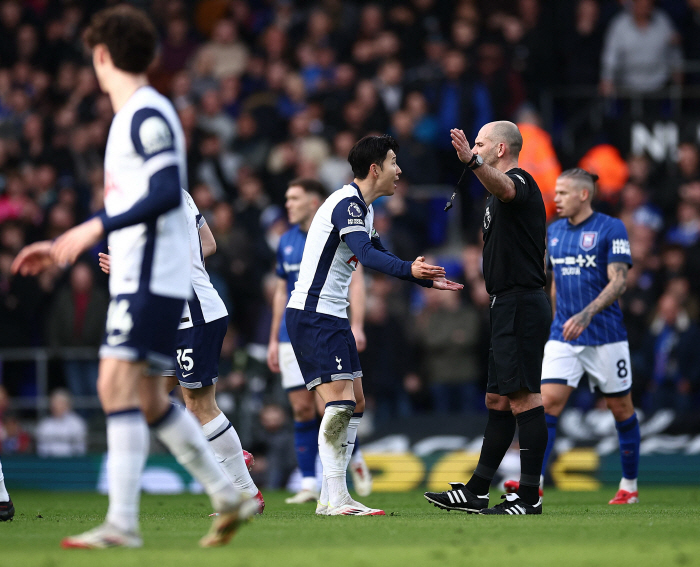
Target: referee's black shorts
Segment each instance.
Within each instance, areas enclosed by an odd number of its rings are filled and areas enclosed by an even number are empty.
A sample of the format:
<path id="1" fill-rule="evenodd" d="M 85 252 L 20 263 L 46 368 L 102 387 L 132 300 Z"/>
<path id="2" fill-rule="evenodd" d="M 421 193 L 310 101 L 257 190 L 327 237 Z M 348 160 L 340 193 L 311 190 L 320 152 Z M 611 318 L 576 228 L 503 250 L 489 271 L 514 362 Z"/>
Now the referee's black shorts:
<path id="1" fill-rule="evenodd" d="M 541 372 L 544 348 L 547 341 L 552 320 L 551 306 L 543 289 L 516 292 L 491 298 L 490 318 L 491 322 L 491 341 L 489 357 L 487 392 L 505 395 L 525 389 L 533 393 L 540 393 Z"/>

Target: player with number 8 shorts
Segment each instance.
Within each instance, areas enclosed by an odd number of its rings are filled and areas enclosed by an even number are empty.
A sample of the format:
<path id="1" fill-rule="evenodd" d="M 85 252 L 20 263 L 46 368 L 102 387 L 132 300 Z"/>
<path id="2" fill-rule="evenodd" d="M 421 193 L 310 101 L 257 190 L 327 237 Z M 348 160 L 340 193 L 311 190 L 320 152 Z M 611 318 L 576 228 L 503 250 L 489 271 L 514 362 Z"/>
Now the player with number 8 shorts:
<path id="1" fill-rule="evenodd" d="M 631 396 L 632 379 L 629 348 L 621 310 L 617 301 L 625 289 L 627 274 L 632 262 L 627 232 L 622 222 L 592 209 L 591 202 L 595 193 L 597 176 L 577 168 L 563 172 L 557 180 L 554 199 L 560 219 L 550 225 L 548 233 L 548 263 L 553 272 L 552 299 L 555 311 L 549 339 L 545 347 L 542 369 L 542 393 L 549 436 L 542 472 L 543 476 L 554 445 L 558 419 L 571 393 L 578 385 L 584 373 L 588 375 L 590 388 L 599 388 L 614 416 L 619 439 L 623 475 L 617 493 L 609 504 L 630 504 L 638 502 L 637 476 L 639 459 L 640 431 Z M 508 481 L 505 488 L 517 491 L 517 482 Z"/>

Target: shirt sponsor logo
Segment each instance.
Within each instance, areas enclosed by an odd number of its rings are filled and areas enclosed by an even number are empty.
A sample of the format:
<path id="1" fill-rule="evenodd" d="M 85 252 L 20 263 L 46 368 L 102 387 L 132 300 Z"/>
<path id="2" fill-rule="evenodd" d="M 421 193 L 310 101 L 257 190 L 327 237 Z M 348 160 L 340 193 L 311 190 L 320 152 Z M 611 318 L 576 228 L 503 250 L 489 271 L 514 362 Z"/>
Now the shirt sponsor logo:
<path id="1" fill-rule="evenodd" d="M 584 255 L 580 254 L 576 256 L 569 256 L 556 258 L 552 257 L 551 260 L 553 266 L 562 265 L 561 276 L 573 275 L 581 275 L 581 268 L 597 268 L 596 255 Z"/>
<path id="2" fill-rule="evenodd" d="M 353 217 L 361 217 L 362 215 L 362 211 L 357 203 L 351 203 L 348 208 L 348 214 Z"/>
<path id="3" fill-rule="evenodd" d="M 580 246 L 583 250 L 588 251 L 595 247 L 597 242 L 598 232 L 582 232 L 580 240 Z"/>
<path id="4" fill-rule="evenodd" d="M 612 254 L 627 255 L 631 255 L 630 245 L 628 239 L 612 239 Z"/>

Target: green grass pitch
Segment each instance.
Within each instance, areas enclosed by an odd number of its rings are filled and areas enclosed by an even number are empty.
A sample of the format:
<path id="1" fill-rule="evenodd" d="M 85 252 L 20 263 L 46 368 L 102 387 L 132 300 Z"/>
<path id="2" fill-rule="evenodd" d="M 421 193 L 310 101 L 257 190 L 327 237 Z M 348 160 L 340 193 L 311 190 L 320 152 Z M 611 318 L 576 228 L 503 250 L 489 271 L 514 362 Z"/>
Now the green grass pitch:
<path id="1" fill-rule="evenodd" d="M 215 549 L 199 549 L 196 542 L 209 529 L 209 500 L 203 495 L 143 496 L 141 522 L 145 545 L 141 550 L 116 549 L 100 551 L 61 550 L 58 543 L 63 536 L 79 533 L 100 523 L 108 505 L 104 495 L 16 491 L 12 494 L 17 512 L 13 522 L 0 523 L 0 565 L 11 567 L 114 567 L 146 566 L 167 567 L 182 565 L 189 567 L 236 566 L 313 567 L 340 564 L 356 567 L 486 565 L 548 566 L 567 567 L 580 566 L 653 567 L 700 565 L 700 487 L 643 488 L 639 505 L 610 506 L 606 503 L 615 490 L 612 486 L 599 492 L 575 493 L 547 490 L 542 517 L 482 517 L 438 510 L 423 499 L 421 492 L 376 494 L 362 500 L 372 507 L 384 507 L 387 517 L 315 517 L 313 505 L 293 506 L 283 504 L 286 494 L 267 492 L 265 514 L 243 528 L 229 546 Z"/>

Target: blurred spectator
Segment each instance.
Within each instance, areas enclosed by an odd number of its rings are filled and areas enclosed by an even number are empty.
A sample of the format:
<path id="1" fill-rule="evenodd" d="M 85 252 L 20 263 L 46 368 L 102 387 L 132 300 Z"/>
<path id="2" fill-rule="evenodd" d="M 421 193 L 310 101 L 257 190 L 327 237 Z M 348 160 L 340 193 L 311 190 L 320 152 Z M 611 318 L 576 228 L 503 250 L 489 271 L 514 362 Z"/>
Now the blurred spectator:
<path id="1" fill-rule="evenodd" d="M 660 211 L 657 207 L 650 203 L 650 192 L 638 184 L 631 182 L 626 184 L 621 193 L 621 209 L 618 216 L 627 227 L 629 233 L 634 225 L 639 225 L 647 227 L 657 233 L 661 231 L 663 227 L 663 218 Z"/>
<path id="2" fill-rule="evenodd" d="M 32 448 L 31 436 L 22 427 L 17 415 L 9 410 L 0 421 L 0 451 L 3 455 L 29 453 Z"/>
<path id="3" fill-rule="evenodd" d="M 37 453 L 40 457 L 59 458 L 64 458 L 84 455 L 87 450 L 87 426 L 83 419 L 72 411 L 71 397 L 67 391 L 59 389 L 52 392 L 50 399 L 50 416 L 41 419 L 36 430 Z"/>
<path id="4" fill-rule="evenodd" d="M 612 20 L 606 33 L 603 55 L 600 88 L 602 93 L 607 96 L 612 95 L 617 87 L 637 94 L 657 91 L 667 85 L 671 79 L 679 83 L 682 60 L 679 37 L 670 18 L 662 11 L 654 7 L 654 0 L 632 0 L 630 11 L 624 10 Z"/>
<path id="5" fill-rule="evenodd" d="M 677 224 L 668 230 L 666 237 L 667 242 L 673 244 L 677 244 L 684 247 L 690 247 L 696 244 L 700 239 L 700 211 L 697 205 L 687 202 L 682 202 L 678 205 L 677 218 Z"/>
<path id="6" fill-rule="evenodd" d="M 592 86 L 598 84 L 600 76 L 600 59 L 603 41 L 603 27 L 600 20 L 600 8 L 596 0 L 578 0 L 576 7 L 575 18 L 573 29 L 565 29 L 564 46 L 562 50 L 563 60 L 563 70 L 567 83 L 571 85 L 588 85 Z"/>
<path id="7" fill-rule="evenodd" d="M 293 436 L 284 410 L 277 404 L 268 404 L 263 407 L 259 415 L 259 426 L 254 429 L 255 440 L 253 445 L 257 446 L 256 455 L 260 453 L 264 456 L 262 470 L 255 470 L 256 477 L 264 475 L 262 485 L 272 489 L 279 489 L 285 486 L 289 477 L 297 466 Z"/>
<path id="8" fill-rule="evenodd" d="M 212 33 L 211 40 L 202 46 L 197 53 L 195 65 L 202 69 L 208 69 L 213 77 L 219 79 L 230 76 L 242 76 L 247 64 L 249 51 L 245 44 L 240 41 L 235 23 L 231 20 L 224 19 L 216 23 Z"/>
<path id="9" fill-rule="evenodd" d="M 465 413 L 475 409 L 480 398 L 477 383 L 481 370 L 479 363 L 478 350 L 481 335 L 478 314 L 474 308 L 460 303 L 460 294 L 446 294 L 427 288 L 424 292 L 426 304 L 423 312 L 417 316 L 416 329 L 419 343 L 422 349 L 424 362 L 423 366 L 432 396 L 434 409 L 441 413 L 453 412 Z"/>
<path id="10" fill-rule="evenodd" d="M 652 323 L 646 343 L 646 364 L 643 368 L 645 372 L 642 378 L 646 380 L 646 396 L 644 400 L 644 409 L 649 412 L 661 408 L 672 408 L 682 415 L 694 410 L 693 397 L 700 385 L 700 351 L 697 347 L 700 340 L 700 329 L 690 318 L 687 312 L 681 305 L 677 297 L 667 292 L 659 300 L 656 317 Z"/>
<path id="11" fill-rule="evenodd" d="M 333 141 L 333 152 L 329 157 L 324 160 L 319 169 L 319 179 L 330 192 L 334 191 L 353 181 L 353 175 L 351 167 L 347 160 L 350 151 L 357 140 L 351 132 L 347 131 L 341 131 L 334 136 Z"/>
<path id="12" fill-rule="evenodd" d="M 71 269 L 69 283 L 61 288 L 57 293 L 47 320 L 47 331 L 48 345 L 55 348 L 64 347 L 92 347 L 97 349 L 101 343 L 105 324 L 109 296 L 105 290 L 95 286 L 93 269 L 87 263 L 79 262 Z M 66 383 L 73 396 L 95 396 L 97 392 L 96 387 L 98 364 L 96 360 L 64 360 L 63 365 Z"/>

